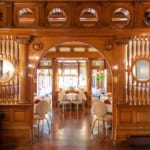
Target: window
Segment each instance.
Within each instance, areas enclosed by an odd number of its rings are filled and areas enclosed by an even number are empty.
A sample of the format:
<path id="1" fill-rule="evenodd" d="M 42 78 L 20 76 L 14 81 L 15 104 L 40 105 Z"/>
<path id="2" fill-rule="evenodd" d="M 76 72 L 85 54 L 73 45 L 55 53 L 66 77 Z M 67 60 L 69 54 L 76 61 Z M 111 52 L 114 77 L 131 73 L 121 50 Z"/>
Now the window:
<path id="1" fill-rule="evenodd" d="M 43 96 L 50 95 L 52 91 L 52 69 L 38 69 L 37 72 L 37 95 Z"/>
<path id="2" fill-rule="evenodd" d="M 82 61 L 73 61 L 71 60 L 70 62 L 62 61 L 64 62 L 59 62 L 58 73 L 58 88 L 69 89 L 70 87 L 74 87 L 74 89 L 83 88 L 87 87 L 86 86 L 86 65 L 85 61 L 81 62 Z"/>

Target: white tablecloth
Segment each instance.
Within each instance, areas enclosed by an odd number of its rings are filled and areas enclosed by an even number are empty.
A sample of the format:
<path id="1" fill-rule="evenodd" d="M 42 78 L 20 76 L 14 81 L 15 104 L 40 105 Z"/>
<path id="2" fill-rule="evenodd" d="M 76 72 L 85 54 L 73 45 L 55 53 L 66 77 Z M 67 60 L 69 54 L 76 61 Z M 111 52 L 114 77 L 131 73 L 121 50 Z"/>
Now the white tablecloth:
<path id="1" fill-rule="evenodd" d="M 81 99 L 86 101 L 86 97 L 85 94 L 72 93 L 68 93 L 64 95 L 64 99 L 73 101 L 76 100 Z"/>

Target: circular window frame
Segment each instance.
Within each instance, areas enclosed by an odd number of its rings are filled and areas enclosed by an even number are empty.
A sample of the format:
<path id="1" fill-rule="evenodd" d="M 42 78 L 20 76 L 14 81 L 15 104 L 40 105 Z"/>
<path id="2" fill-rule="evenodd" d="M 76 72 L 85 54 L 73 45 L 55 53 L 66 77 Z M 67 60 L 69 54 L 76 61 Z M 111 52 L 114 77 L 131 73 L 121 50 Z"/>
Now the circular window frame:
<path id="1" fill-rule="evenodd" d="M 129 25 L 131 18 L 131 16 L 130 11 L 124 8 L 119 8 L 115 9 L 112 13 L 112 17 L 111 20 L 113 25 L 119 28 L 123 28 Z M 120 18 L 122 17 L 118 18 L 117 16 L 115 18 L 115 15 L 123 15 L 124 17 Z M 127 23 L 122 23 L 125 22 Z"/>
<path id="2" fill-rule="evenodd" d="M 15 74 L 15 67 L 12 62 L 7 59 L 1 59 L 0 57 L 0 61 L 2 61 L 8 63 L 4 65 L 6 66 L 1 66 L 1 63 L 0 66 L 0 74 L 2 73 L 2 67 L 5 68 L 9 69 L 8 68 L 8 64 L 10 66 L 9 70 L 7 72 L 6 71 L 4 75 L 0 75 L 0 80 L 0 84 L 3 83 L 10 81 L 14 76 Z M 6 73 L 6 77 L 5 75 Z"/>

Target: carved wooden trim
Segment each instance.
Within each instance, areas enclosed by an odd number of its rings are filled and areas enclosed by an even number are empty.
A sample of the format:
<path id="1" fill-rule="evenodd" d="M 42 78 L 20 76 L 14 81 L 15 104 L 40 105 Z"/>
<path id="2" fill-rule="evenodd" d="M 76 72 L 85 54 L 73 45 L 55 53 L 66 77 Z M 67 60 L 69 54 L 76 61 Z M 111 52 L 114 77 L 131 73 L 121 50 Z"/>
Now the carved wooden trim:
<path id="1" fill-rule="evenodd" d="M 118 44 L 128 44 L 128 43 L 131 38 L 130 36 L 114 36 L 113 38 L 117 45 Z"/>
<path id="2" fill-rule="evenodd" d="M 108 50 L 108 51 L 113 49 L 113 42 L 109 40 L 110 41 L 106 41 L 104 44 L 105 49 Z"/>
<path id="3" fill-rule="evenodd" d="M 28 45 L 31 41 L 32 37 L 27 35 L 17 35 L 19 36 L 15 36 L 17 37 L 15 38 L 17 42 L 23 44 L 27 44 Z"/>
<path id="4" fill-rule="evenodd" d="M 32 46 L 35 51 L 38 51 L 42 49 L 43 47 L 43 43 L 40 41 L 36 41 L 34 42 L 33 42 Z"/>
<path id="5" fill-rule="evenodd" d="M 7 9 L 7 26 L 10 27 L 12 26 L 12 15 L 13 3 L 11 2 L 7 2 L 5 5 Z"/>

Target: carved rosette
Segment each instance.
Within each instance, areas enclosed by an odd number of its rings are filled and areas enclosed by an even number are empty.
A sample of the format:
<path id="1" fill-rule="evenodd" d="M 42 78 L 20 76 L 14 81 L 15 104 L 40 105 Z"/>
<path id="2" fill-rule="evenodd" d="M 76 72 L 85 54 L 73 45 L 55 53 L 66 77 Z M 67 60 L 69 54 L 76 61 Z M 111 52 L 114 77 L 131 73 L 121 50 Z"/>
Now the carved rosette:
<path id="1" fill-rule="evenodd" d="M 104 44 L 105 49 L 109 51 L 110 50 L 113 48 L 113 42 L 111 41 L 106 41 Z"/>
<path id="2" fill-rule="evenodd" d="M 33 50 L 38 51 L 40 51 L 43 47 L 43 43 L 40 41 L 35 41 L 35 43 L 34 41 L 32 45 L 33 49 Z"/>

